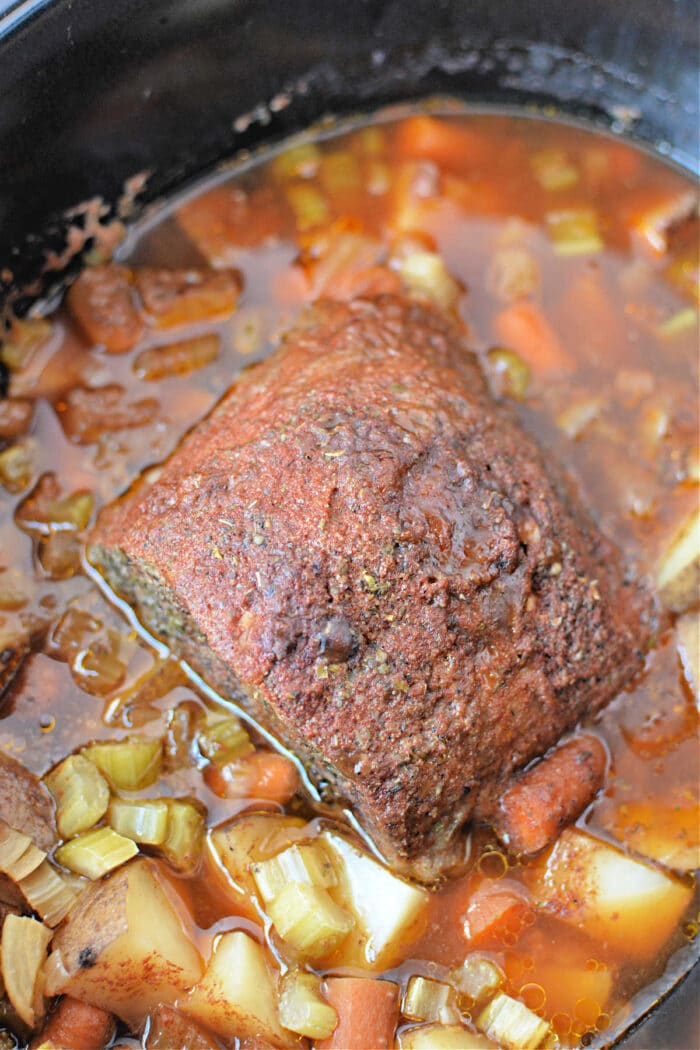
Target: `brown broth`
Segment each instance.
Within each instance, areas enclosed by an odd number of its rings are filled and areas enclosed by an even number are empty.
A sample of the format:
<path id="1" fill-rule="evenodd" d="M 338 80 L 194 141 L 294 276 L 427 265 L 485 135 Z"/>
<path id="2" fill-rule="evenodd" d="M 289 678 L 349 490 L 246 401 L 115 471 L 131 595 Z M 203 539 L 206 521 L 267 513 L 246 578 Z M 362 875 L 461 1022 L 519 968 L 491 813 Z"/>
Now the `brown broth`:
<path id="1" fill-rule="evenodd" d="M 0 746 L 40 775 L 86 741 L 137 731 L 162 735 L 170 708 L 186 699 L 205 703 L 195 683 L 184 681 L 145 704 L 134 699 L 115 704 L 154 660 L 154 651 L 80 568 L 67 579 L 49 579 L 36 533 L 17 527 L 16 514 L 40 475 L 54 471 L 66 493 L 88 488 L 98 509 L 123 491 L 138 472 L 163 459 L 192 425 L 205 416 L 243 366 L 266 355 L 317 284 L 324 244 L 318 228 L 297 229 L 285 186 L 313 188 L 326 208 L 320 226 L 373 238 L 386 248 L 399 227 L 427 238 L 466 291 L 458 303 L 472 345 L 486 363 L 488 349 L 501 343 L 503 298 L 494 293 L 494 256 L 515 245 L 537 264 L 536 300 L 557 335 L 563 361 L 532 373 L 526 396 L 515 405 L 522 421 L 564 465 L 595 520 L 623 549 L 630 568 L 650 582 L 661 551 L 698 502 L 691 464 L 697 464 L 697 308 L 675 332 L 669 320 L 696 307 L 667 273 L 672 254 L 654 253 L 633 228 L 645 210 L 689 189 L 685 176 L 630 145 L 575 127 L 535 118 L 477 114 L 444 118 L 464 132 L 464 157 L 434 162 L 412 158 L 402 122 L 379 123 L 322 138 L 319 175 L 283 180 L 278 159 L 262 157 L 195 187 L 131 233 L 120 255 L 127 266 L 233 265 L 243 273 L 245 293 L 230 320 L 189 324 L 170 331 L 148 328 L 135 350 L 117 356 L 89 345 L 63 307 L 52 318 L 53 346 L 12 379 L 11 394 L 33 400 L 31 482 L 14 494 L 0 487 L 0 568 L 18 570 L 32 591 L 20 608 L 0 612 L 0 643 L 20 631 L 31 638 L 32 650 L 0 707 Z M 642 676 L 597 719 L 596 728 L 608 745 L 611 764 L 604 792 L 579 823 L 597 834 L 645 854 L 640 829 L 674 825 L 681 840 L 697 850 L 697 708 L 680 668 L 674 624 L 664 621 Z M 565 1046 L 602 1031 L 632 995 L 659 976 L 692 927 L 679 927 L 658 954 L 640 962 L 535 908 L 524 928 L 484 948 L 505 970 L 507 989 L 552 1021 Z M 405 952 L 398 976 L 419 972 L 442 975 L 471 949 L 462 928 L 466 901 L 480 880 L 480 857 L 500 849 L 487 829 L 474 829 L 467 871 L 434 890 L 427 929 Z M 120 384 L 128 404 L 154 398 L 158 408 L 146 425 L 103 432 L 93 444 L 76 444 L 63 429 L 65 396 L 76 385 Z M 218 359 L 188 375 L 147 382 L 134 373 L 134 360 L 144 349 L 212 332 L 222 339 Z M 176 881 L 202 935 L 243 925 L 205 867 L 200 875 Z M 602 245 L 598 251 L 556 256 L 547 229 L 546 214 L 584 207 L 595 212 Z M 247 802 L 216 798 L 195 768 L 167 775 L 149 794 L 196 794 L 208 808 L 210 826 L 237 814 Z M 75 648 L 89 648 L 97 639 L 112 645 L 124 667 L 123 682 L 99 691 L 75 670 Z M 66 641 L 56 626 L 69 608 L 89 613 L 99 625 Z M 537 178 L 548 157 L 564 185 L 546 190 Z M 527 886 L 529 866 L 505 862 L 501 876 Z M 309 817 L 319 810 L 307 795 L 297 807 Z"/>

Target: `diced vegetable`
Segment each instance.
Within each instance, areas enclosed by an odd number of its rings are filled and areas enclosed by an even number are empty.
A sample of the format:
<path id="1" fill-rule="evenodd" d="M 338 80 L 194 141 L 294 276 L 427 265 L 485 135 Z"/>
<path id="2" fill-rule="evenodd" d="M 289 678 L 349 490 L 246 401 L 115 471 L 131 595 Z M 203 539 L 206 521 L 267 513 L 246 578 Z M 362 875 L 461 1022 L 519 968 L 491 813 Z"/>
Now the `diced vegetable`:
<path id="1" fill-rule="evenodd" d="M 15 494 L 21 492 L 29 486 L 34 475 L 36 444 L 31 438 L 17 442 L 0 451 L 0 482 L 8 492 Z"/>
<path id="2" fill-rule="evenodd" d="M 22 879 L 18 884 L 23 894 L 33 910 L 39 914 L 46 925 L 53 928 L 63 920 L 77 899 L 77 892 L 61 874 L 52 866 L 48 860 L 44 860 L 36 869 Z"/>
<path id="3" fill-rule="evenodd" d="M 70 288 L 66 300 L 68 310 L 91 342 L 105 347 L 109 352 L 120 353 L 130 349 L 137 343 L 142 331 L 142 323 L 135 305 L 131 285 L 131 274 L 126 268 L 111 263 L 83 270 Z"/>
<path id="4" fill-rule="evenodd" d="M 405 1029 L 400 1033 L 399 1040 L 400 1050 L 488 1050 L 496 1045 L 484 1036 L 472 1032 L 460 1025 L 427 1024 L 422 1026 Z"/>
<path id="5" fill-rule="evenodd" d="M 252 874 L 252 865 L 277 854 L 294 842 L 308 837 L 306 822 L 299 818 L 272 813 L 250 813 L 238 818 L 228 825 L 213 832 L 210 841 L 213 849 L 233 882 L 234 888 L 241 893 L 253 895 L 256 889 Z"/>
<path id="6" fill-rule="evenodd" d="M 320 192 L 313 186 L 302 183 L 290 183 L 286 188 L 286 195 L 288 202 L 294 213 L 298 230 L 303 232 L 328 221 L 330 214 L 328 204 Z"/>
<path id="7" fill-rule="evenodd" d="M 697 603 L 700 592 L 700 507 L 688 518 L 665 551 L 657 567 L 656 582 L 658 591 L 663 602 L 672 612 L 683 612 Z"/>
<path id="8" fill-rule="evenodd" d="M 656 256 L 664 256 L 669 249 L 669 241 L 675 230 L 698 209 L 698 196 L 692 189 L 675 193 L 671 196 L 655 202 L 633 218 L 632 227 L 635 236 L 650 253 Z"/>
<path id="9" fill-rule="evenodd" d="M 181 1009 L 225 1038 L 235 1033 L 238 1037 L 259 1035 L 280 1047 L 296 1046 L 296 1037 L 282 1028 L 278 1019 L 276 982 L 266 960 L 263 948 L 242 930 L 221 935 L 203 977 L 179 1003 Z"/>
<path id="10" fill-rule="evenodd" d="M 693 307 L 685 307 L 672 315 L 656 327 L 657 334 L 663 338 L 672 338 L 685 332 L 692 330 L 698 326 L 699 317 L 698 310 Z"/>
<path id="11" fill-rule="evenodd" d="M 221 343 L 218 335 L 208 334 L 162 346 L 150 348 L 139 353 L 132 364 L 136 375 L 148 381 L 153 381 L 171 377 L 187 375 L 213 362 L 219 355 Z"/>
<path id="12" fill-rule="evenodd" d="M 170 1002 L 198 981 L 202 972 L 202 962 L 193 942 L 193 932 L 184 928 L 180 914 L 172 904 L 152 862 L 138 859 L 105 880 L 89 887 L 69 914 L 66 923 L 54 936 L 53 951 L 47 963 L 47 991 L 49 995 L 68 994 L 114 1013 L 135 1027 L 161 1002 Z"/>
<path id="13" fill-rule="evenodd" d="M 205 826 L 203 815 L 193 803 L 179 800 L 171 800 L 168 805 L 168 818 L 167 835 L 161 847 L 161 852 L 174 867 L 183 872 L 191 872 L 197 865 L 200 859 L 204 840 Z"/>
<path id="14" fill-rule="evenodd" d="M 599 418 L 605 406 L 605 401 L 602 397 L 593 396 L 577 398 L 559 412 L 556 418 L 557 426 L 572 440 L 577 439 L 595 420 Z"/>
<path id="15" fill-rule="evenodd" d="M 440 1022 L 444 1024 L 451 1024 L 459 1022 L 459 1012 L 456 1005 L 454 991 L 449 984 L 419 976 L 412 976 L 409 981 L 404 996 L 402 1006 L 402 1014 L 409 1019 L 421 1021 Z"/>
<path id="16" fill-rule="evenodd" d="M 461 172 L 481 163 L 486 159 L 490 146 L 489 141 L 477 131 L 463 127 L 454 121 L 421 114 L 404 119 L 397 127 L 395 133 L 395 146 L 399 156 L 411 158 L 427 158 L 442 166 Z"/>
<path id="17" fill-rule="evenodd" d="M 0 870 L 17 882 L 25 878 L 38 868 L 45 858 L 46 854 L 35 846 L 30 837 L 22 833 L 0 820 Z"/>
<path id="18" fill-rule="evenodd" d="M 331 1036 L 315 1043 L 315 1050 L 387 1050 L 394 1045 L 394 1035 L 398 1018 L 398 986 L 392 982 L 378 979 L 351 977 L 332 977 L 326 979 L 323 986 L 326 997 L 338 1015 L 338 1023 Z"/>
<path id="19" fill-rule="evenodd" d="M 353 911 L 367 939 L 365 954 L 368 963 L 378 966 L 397 951 L 398 945 L 415 931 L 424 915 L 429 898 L 426 891 L 399 878 L 337 833 L 327 830 L 320 837 L 329 851 L 339 878 L 339 885 L 334 896 Z"/>
<path id="20" fill-rule="evenodd" d="M 134 736 L 117 742 L 102 742 L 91 745 L 82 750 L 82 755 L 94 763 L 116 790 L 131 791 L 141 789 L 154 783 L 160 775 L 162 766 L 162 740 L 155 738 Z"/>
<path id="21" fill-rule="evenodd" d="M 191 1019 L 169 1006 L 162 1004 L 150 1015 L 148 1032 L 145 1045 L 147 1050 L 220 1050 L 220 1044 L 212 1035 L 208 1034 Z"/>
<path id="22" fill-rule="evenodd" d="M 543 189 L 551 192 L 563 190 L 577 184 L 579 180 L 578 170 L 564 151 L 556 149 L 544 149 L 533 153 L 531 160 L 532 169 L 537 181 Z"/>
<path id="23" fill-rule="evenodd" d="M 549 1024 L 519 1001 L 499 992 L 479 1016 L 477 1023 L 489 1038 L 508 1050 L 535 1050 L 542 1045 L 550 1030 Z"/>
<path id="24" fill-rule="evenodd" d="M 494 322 L 494 331 L 499 345 L 517 353 L 535 373 L 566 370 L 570 369 L 571 362 L 556 333 L 542 311 L 533 303 L 523 300 L 515 302 L 496 315 Z"/>
<path id="25" fill-rule="evenodd" d="M 700 816 L 697 803 L 685 797 L 674 804 L 659 802 L 629 802 L 620 806 L 609 829 L 626 847 L 645 857 L 660 862 L 666 867 L 683 872 L 690 872 L 700 868 Z"/>
<path id="26" fill-rule="evenodd" d="M 504 983 L 504 975 L 497 965 L 488 957 L 476 954 L 470 954 L 465 959 L 461 967 L 452 971 L 450 975 L 457 990 L 472 1003 L 477 1004 L 492 995 Z"/>
<path id="27" fill-rule="evenodd" d="M 0 971 L 6 994 L 20 1018 L 33 1030 L 44 1014 L 44 1001 L 41 974 L 52 932 L 40 922 L 31 918 L 8 914 L 4 920 L 0 945 Z"/>
<path id="28" fill-rule="evenodd" d="M 580 928 L 630 958 L 645 959 L 654 957 L 671 935 L 693 896 L 691 888 L 679 879 L 625 854 L 609 845 L 575 829 L 566 829 L 554 846 L 533 887 L 533 893 L 543 909 Z"/>
<path id="29" fill-rule="evenodd" d="M 108 808 L 110 797 L 109 785 L 95 764 L 82 755 L 71 755 L 45 777 L 45 782 L 56 802 L 56 817 L 58 829 L 62 838 L 67 839 L 92 827 L 103 817 Z"/>
<path id="30" fill-rule="evenodd" d="M 73 441 L 79 444 L 90 444 L 96 442 L 106 433 L 142 427 L 151 423 L 156 419 L 160 406 L 156 398 L 143 398 L 136 401 L 128 400 L 124 388 L 118 384 L 107 385 L 88 389 L 73 387 L 59 406 L 59 411 L 66 434 Z"/>
<path id="31" fill-rule="evenodd" d="M 497 946 L 514 943 L 518 936 L 533 917 L 533 909 L 522 887 L 512 880 L 502 879 L 494 882 L 486 881 L 470 898 L 464 920 L 465 935 L 473 945 L 492 945 Z"/>
<path id="32" fill-rule="evenodd" d="M 564 257 L 600 252 L 604 246 L 599 229 L 597 214 L 592 208 L 572 208 L 548 213 L 546 218 L 549 234 L 555 253 Z"/>
<path id="33" fill-rule="evenodd" d="M 313 842 L 304 844 L 295 844 L 268 860 L 252 865 L 251 870 L 259 893 L 264 903 L 268 904 L 276 898 L 286 885 L 292 882 L 304 883 L 326 889 L 337 884 L 337 877 L 329 856 L 320 842 Z"/>
<path id="34" fill-rule="evenodd" d="M 90 1004 L 65 995 L 51 1014 L 41 1035 L 40 1046 L 35 1050 L 101 1050 L 111 1042 L 115 1026 L 112 1014 Z"/>
<path id="35" fill-rule="evenodd" d="M 320 887 L 299 882 L 289 882 L 266 908 L 279 936 L 297 951 L 308 958 L 316 960 L 328 955 L 341 944 L 353 926 L 352 916 L 345 910 L 337 905 L 326 891 Z"/>
<path id="36" fill-rule="evenodd" d="M 33 588 L 32 581 L 22 572 L 16 569 L 0 569 L 0 612 L 11 612 L 21 609 L 27 605 L 33 594 Z"/>
<path id="37" fill-rule="evenodd" d="M 700 704 L 700 613 L 689 613 L 677 619 L 676 628 L 678 640 L 678 650 L 685 677 L 696 698 L 696 703 Z"/>
<path id="38" fill-rule="evenodd" d="M 138 853 L 138 847 L 132 840 L 124 837 L 107 827 L 100 827 L 87 832 L 65 843 L 57 849 L 55 855 L 58 862 L 72 871 L 95 881 L 123 864 Z"/>
<path id="39" fill-rule="evenodd" d="M 274 176 L 279 179 L 304 178 L 311 178 L 316 175 L 323 156 L 318 145 L 312 142 L 300 142 L 284 150 L 275 156 L 271 163 L 271 169 Z"/>
<path id="40" fill-rule="evenodd" d="M 235 309 L 241 289 L 241 279 L 238 271 L 230 269 L 154 269 L 143 267 L 136 271 L 135 277 L 138 290 L 151 323 L 160 328 L 170 328 L 199 321 L 229 317 Z"/>
<path id="41" fill-rule="evenodd" d="M 33 412 L 33 405 L 31 400 L 8 397 L 0 399 L 0 439 L 7 439 L 16 438 L 25 433 L 29 426 Z"/>
<path id="42" fill-rule="evenodd" d="M 300 1035 L 313 1039 L 320 1039 L 329 1037 L 338 1024 L 338 1016 L 335 1010 L 323 997 L 320 990 L 320 979 L 314 974 L 293 970 L 283 976 L 281 984 L 279 1007 L 280 1022 L 286 1028 Z"/>
<path id="43" fill-rule="evenodd" d="M 71 664 L 71 669 L 82 689 L 95 695 L 106 695 L 120 686 L 123 682 L 126 675 L 127 666 L 117 655 L 115 650 L 118 645 L 115 639 L 111 639 L 109 646 L 99 641 L 86 650 L 79 652 Z"/>
<path id="44" fill-rule="evenodd" d="M 228 761 L 221 765 L 212 764 L 205 769 L 203 775 L 208 787 L 221 798 L 243 798 L 273 801 L 283 805 L 291 799 L 299 788 L 299 775 L 296 767 L 290 759 L 276 752 L 263 750 L 257 750 L 232 761 Z"/>
<path id="45" fill-rule="evenodd" d="M 493 378 L 497 396 L 507 396 L 519 401 L 524 399 L 530 382 L 530 369 L 523 359 L 514 351 L 502 348 L 495 347 L 488 350 L 487 357 L 490 373 Z"/>
<path id="46" fill-rule="evenodd" d="M 449 272 L 442 257 L 435 252 L 423 251 L 416 251 L 404 257 L 399 266 L 400 276 L 411 291 L 424 295 L 443 309 L 448 310 L 454 306 L 460 294 L 459 285 Z"/>
<path id="47" fill-rule="evenodd" d="M 0 352 L 0 360 L 6 364 L 12 371 L 20 371 L 27 367 L 37 351 L 47 344 L 52 334 L 52 325 L 46 318 L 14 318 L 9 332 L 2 340 Z"/>
<path id="48" fill-rule="evenodd" d="M 168 834 L 169 810 L 167 801 L 162 799 L 134 800 L 113 799 L 109 807 L 108 822 L 117 833 L 141 844 L 157 846 L 164 843 Z"/>
<path id="49" fill-rule="evenodd" d="M 68 579 L 80 571 L 82 547 L 79 536 L 73 531 L 51 531 L 48 536 L 40 538 L 38 549 L 38 556 L 42 569 L 47 576 L 54 580 Z"/>
<path id="50" fill-rule="evenodd" d="M 485 278 L 487 290 L 496 299 L 506 304 L 532 295 L 538 290 L 541 280 L 539 265 L 533 254 L 523 246 L 516 244 L 505 244 L 497 249 L 489 264 Z"/>
<path id="51" fill-rule="evenodd" d="M 338 151 L 330 153 L 326 153 L 322 156 L 319 172 L 319 177 L 324 190 L 331 195 L 356 191 L 360 185 L 360 169 L 356 156 L 349 151 Z"/>
<path id="52" fill-rule="evenodd" d="M 253 751 L 253 745 L 247 732 L 236 717 L 228 717 L 213 722 L 199 734 L 199 744 L 200 750 L 204 756 L 211 761 L 222 764 Z"/>

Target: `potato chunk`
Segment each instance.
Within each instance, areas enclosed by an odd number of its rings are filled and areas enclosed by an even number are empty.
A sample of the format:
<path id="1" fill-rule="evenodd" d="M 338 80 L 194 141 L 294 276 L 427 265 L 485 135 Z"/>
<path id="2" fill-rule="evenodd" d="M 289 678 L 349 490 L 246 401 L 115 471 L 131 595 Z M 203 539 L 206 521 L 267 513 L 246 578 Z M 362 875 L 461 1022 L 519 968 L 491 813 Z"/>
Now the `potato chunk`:
<path id="1" fill-rule="evenodd" d="M 52 995 L 65 993 L 114 1013 L 135 1028 L 161 1002 L 171 1002 L 183 991 L 197 982 L 203 970 L 202 960 L 158 877 L 156 865 L 144 860 L 134 860 L 113 876 L 89 888 L 69 916 L 66 925 L 56 934 L 47 967 L 47 994 Z"/>
<path id="2" fill-rule="evenodd" d="M 683 612 L 697 604 L 700 599 L 700 508 L 697 508 L 674 538 L 665 552 L 658 566 L 656 581 L 660 596 L 667 608 L 674 612 Z"/>
<path id="3" fill-rule="evenodd" d="M 568 829 L 561 835 L 541 871 L 533 892 L 545 908 L 565 921 L 585 930 L 595 938 L 622 952 L 627 958 L 652 959 L 670 937 L 692 897 L 692 890 L 686 883 L 577 830 Z"/>

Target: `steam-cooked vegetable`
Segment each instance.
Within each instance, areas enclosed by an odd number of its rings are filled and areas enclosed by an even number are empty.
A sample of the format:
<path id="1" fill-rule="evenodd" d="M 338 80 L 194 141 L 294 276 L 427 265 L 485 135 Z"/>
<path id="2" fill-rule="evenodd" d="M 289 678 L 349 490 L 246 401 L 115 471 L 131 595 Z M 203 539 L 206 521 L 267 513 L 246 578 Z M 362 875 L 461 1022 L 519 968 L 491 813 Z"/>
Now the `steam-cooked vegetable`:
<path id="1" fill-rule="evenodd" d="M 212 832 L 210 840 L 211 846 L 232 881 L 234 888 L 242 894 L 254 894 L 256 889 L 252 873 L 252 866 L 279 853 L 293 842 L 308 837 L 305 822 L 299 818 L 273 813 L 254 813 L 243 815 L 224 827 Z"/>
<path id="2" fill-rule="evenodd" d="M 238 1036 L 260 1036 L 278 1047 L 292 1047 L 296 1045 L 296 1037 L 282 1028 L 278 1019 L 276 981 L 261 946 L 243 931 L 234 931 L 220 936 L 203 977 L 179 1003 L 181 1009 L 226 1039 L 234 1034 Z"/>
<path id="3" fill-rule="evenodd" d="M 58 829 L 62 838 L 69 838 L 94 826 L 104 815 L 109 804 L 110 795 L 109 786 L 95 764 L 82 755 L 71 755 L 45 777 L 45 781 L 56 802 L 56 817 Z"/>
<path id="4" fill-rule="evenodd" d="M 442 257 L 435 252 L 423 251 L 415 251 L 404 258 L 400 263 L 399 272 L 404 282 L 411 291 L 422 294 L 433 301 L 443 309 L 450 309 L 458 299 L 460 291 L 459 286 L 449 272 Z"/>
<path id="5" fill-rule="evenodd" d="M 696 698 L 696 702 L 700 704 L 700 613 L 695 612 L 679 617 L 676 624 L 676 628 L 678 639 L 678 649 L 685 677 Z"/>
<path id="6" fill-rule="evenodd" d="M 470 1031 L 461 1025 L 426 1024 L 422 1026 L 405 1029 L 400 1033 L 399 1042 L 400 1050 L 488 1050 L 496 1045 L 485 1037 Z"/>
<path id="7" fill-rule="evenodd" d="M 52 936 L 51 931 L 41 923 L 31 918 L 8 914 L 4 920 L 0 945 L 0 971 L 7 996 L 20 1017 L 32 1030 L 44 1014 L 44 1001 L 41 972 L 46 956 L 47 948 Z"/>
<path id="8" fill-rule="evenodd" d="M 404 996 L 402 1006 L 402 1012 L 405 1017 L 414 1020 L 437 1022 L 445 1024 L 451 1024 L 459 1021 L 459 1012 L 456 1005 L 454 989 L 448 984 L 420 976 L 412 976 L 409 981 Z"/>
<path id="9" fill-rule="evenodd" d="M 457 990 L 461 993 L 472 1003 L 477 1004 L 492 995 L 504 982 L 504 975 L 497 965 L 488 957 L 477 954 L 470 954 L 465 959 L 462 966 L 452 971 L 450 976 Z"/>
<path id="10" fill-rule="evenodd" d="M 197 865 L 200 859 L 203 844 L 205 828 L 204 819 L 199 809 L 192 803 L 180 800 L 171 800 L 168 804 L 168 816 L 167 835 L 161 847 L 162 853 L 172 865 L 182 872 L 191 872 Z"/>
<path id="11" fill-rule="evenodd" d="M 82 755 L 94 763 L 116 789 L 130 791 L 141 789 L 154 783 L 160 775 L 162 764 L 162 743 L 160 739 L 138 736 L 134 736 L 118 742 L 99 742 L 83 749 Z"/>
<path id="12" fill-rule="evenodd" d="M 663 947 L 691 900 L 693 890 L 682 881 L 576 829 L 566 829 L 554 846 L 536 881 L 533 891 L 545 909 L 580 928 L 629 957 L 640 959 L 651 958 Z"/>
<path id="13" fill-rule="evenodd" d="M 137 860 L 118 871 L 109 879 L 89 887 L 69 914 L 66 923 L 54 936 L 53 949 L 48 961 L 46 990 L 49 995 L 70 994 L 116 1014 L 136 1027 L 159 1002 L 171 1002 L 199 980 L 203 970 L 202 961 L 194 945 L 192 931 L 184 927 L 180 912 L 171 901 L 152 861 Z"/>
<path id="14" fill-rule="evenodd" d="M 214 721 L 204 730 L 199 734 L 199 746 L 203 755 L 211 761 L 221 764 L 251 752 L 254 748 L 249 735 L 236 717 L 231 717 Z"/>
<path id="15" fill-rule="evenodd" d="M 345 938 L 353 926 L 352 916 L 345 910 L 337 905 L 326 891 L 319 887 L 302 882 L 289 882 L 268 906 L 267 910 L 279 936 L 306 957 L 317 960 L 331 953 Z"/>
<path id="16" fill-rule="evenodd" d="M 110 827 L 100 827 L 87 832 L 65 843 L 56 850 L 56 860 L 71 871 L 95 880 L 118 867 L 136 855 L 138 848 L 134 841 L 118 834 Z"/>
<path id="17" fill-rule="evenodd" d="M 313 1039 L 326 1038 L 331 1035 L 338 1023 L 338 1016 L 335 1010 L 321 995 L 320 980 L 315 974 L 307 973 L 297 970 L 290 970 L 284 976 L 281 982 L 279 1004 L 279 1015 L 281 1024 L 286 1028 L 300 1035 Z"/>
<path id="18" fill-rule="evenodd" d="M 134 371 L 140 378 L 150 381 L 160 380 L 169 377 L 186 375 L 211 363 L 216 359 L 220 351 L 220 338 L 213 333 L 162 346 L 150 348 L 138 354 L 133 365 Z"/>
<path id="19" fill-rule="evenodd" d="M 40 915 L 45 924 L 50 927 L 55 927 L 63 920 L 77 899 L 77 891 L 61 873 L 56 870 L 48 860 L 44 860 L 36 869 L 19 881 L 18 885 L 31 908 Z"/>
<path id="20" fill-rule="evenodd" d="M 366 937 L 365 953 L 367 962 L 373 966 L 379 966 L 395 953 L 400 942 L 417 929 L 428 902 L 426 891 L 399 878 L 337 833 L 327 830 L 320 837 L 332 857 L 339 881 L 336 897 L 356 915 L 359 925 Z"/>
<path id="21" fill-rule="evenodd" d="M 562 256 L 571 256 L 600 252 L 604 245 L 600 234 L 597 213 L 591 208 L 573 208 L 550 212 L 546 217 L 550 237 L 555 253 Z"/>
<path id="22" fill-rule="evenodd" d="M 113 799 L 109 807 L 108 818 L 109 823 L 116 832 L 140 844 L 157 846 L 164 843 L 168 834 L 169 812 L 168 801 L 163 799 L 133 800 Z"/>
<path id="23" fill-rule="evenodd" d="M 337 884 L 337 877 L 329 856 L 320 842 L 313 842 L 304 844 L 295 844 L 268 860 L 254 864 L 251 869 L 257 889 L 264 903 L 267 904 L 274 900 L 287 885 L 292 882 L 304 883 L 326 889 Z"/>
<path id="24" fill-rule="evenodd" d="M 50 1016 L 41 1034 L 39 1044 L 32 1050 L 99 1050 L 111 1043 L 114 1032 L 114 1018 L 110 1013 L 91 1005 L 68 996 L 64 996 Z"/>
<path id="25" fill-rule="evenodd" d="M 549 1024 L 519 1001 L 499 992 L 478 1017 L 478 1025 L 488 1037 L 507 1050 L 535 1050 L 542 1045 L 550 1030 Z"/>
<path id="26" fill-rule="evenodd" d="M 666 606 L 674 612 L 683 612 L 697 603 L 700 592 L 700 508 L 698 508 L 685 522 L 664 553 L 657 568 L 656 583 L 660 594 Z"/>
<path id="27" fill-rule="evenodd" d="M 46 854 L 35 846 L 30 838 L 7 824 L 0 819 L 0 871 L 5 873 L 17 883 L 32 873 L 44 861 Z"/>
<path id="28" fill-rule="evenodd" d="M 370 1047 L 374 1050 L 387 1050 L 394 1045 L 394 1035 L 398 1017 L 398 986 L 393 982 L 377 979 L 353 977 L 332 977 L 326 979 L 323 986 L 326 997 L 338 1014 L 338 1023 L 330 1037 L 315 1043 L 315 1050 L 365 1050 Z"/>

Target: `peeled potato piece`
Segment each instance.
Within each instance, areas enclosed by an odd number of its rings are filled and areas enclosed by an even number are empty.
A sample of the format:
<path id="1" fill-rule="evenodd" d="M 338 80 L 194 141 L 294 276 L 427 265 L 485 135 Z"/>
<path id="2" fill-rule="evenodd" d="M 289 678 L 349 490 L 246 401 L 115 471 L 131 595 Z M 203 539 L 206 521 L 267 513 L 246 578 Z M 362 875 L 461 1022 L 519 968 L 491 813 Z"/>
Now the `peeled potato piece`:
<path id="1" fill-rule="evenodd" d="M 700 508 L 697 508 L 674 538 L 666 550 L 658 566 L 656 582 L 660 596 L 667 608 L 674 612 L 682 613 L 698 603 L 700 599 Z"/>
<path id="2" fill-rule="evenodd" d="M 642 960 L 652 958 L 671 936 L 692 898 L 692 890 L 686 883 L 593 837 L 574 829 L 568 829 L 560 836 L 539 873 L 532 891 L 546 910 L 589 933 L 593 937 L 632 958 Z"/>
<path id="3" fill-rule="evenodd" d="M 678 642 L 678 650 L 685 678 L 694 694 L 696 703 L 700 704 L 700 612 L 683 616 L 678 619 L 676 627 Z"/>

